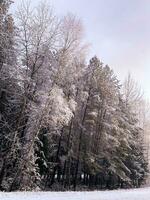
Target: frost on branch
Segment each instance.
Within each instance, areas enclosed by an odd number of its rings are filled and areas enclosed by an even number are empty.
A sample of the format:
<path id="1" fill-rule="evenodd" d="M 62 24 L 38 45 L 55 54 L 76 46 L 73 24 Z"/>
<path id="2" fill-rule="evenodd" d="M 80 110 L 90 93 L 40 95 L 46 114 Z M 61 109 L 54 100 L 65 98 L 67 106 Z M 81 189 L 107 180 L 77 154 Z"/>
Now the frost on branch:
<path id="1" fill-rule="evenodd" d="M 42 93 L 44 94 L 40 96 L 41 100 L 41 111 L 42 113 L 45 108 L 44 124 L 46 124 L 50 126 L 60 126 L 67 125 L 71 119 L 76 106 L 76 102 L 72 99 L 71 99 L 68 101 L 65 96 L 62 89 L 57 86 L 54 86 L 52 90 L 50 91 L 50 95 Z M 39 111 L 39 106 L 38 108 L 38 113 Z"/>
<path id="2" fill-rule="evenodd" d="M 73 111 L 75 107 L 75 102 L 72 100 L 70 100 L 70 102 L 67 101 L 64 95 L 63 90 L 59 88 L 56 86 L 52 91 L 50 96 L 52 103 L 52 108 L 51 112 L 52 116 L 51 115 L 52 124 L 53 122 L 56 126 L 59 125 L 67 125 L 72 117 L 73 115 Z"/>

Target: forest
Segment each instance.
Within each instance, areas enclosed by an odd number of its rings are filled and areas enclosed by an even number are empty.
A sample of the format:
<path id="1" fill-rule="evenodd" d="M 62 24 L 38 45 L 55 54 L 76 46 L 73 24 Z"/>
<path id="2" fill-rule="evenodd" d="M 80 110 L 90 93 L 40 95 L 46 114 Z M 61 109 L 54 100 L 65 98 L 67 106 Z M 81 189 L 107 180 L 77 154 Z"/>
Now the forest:
<path id="1" fill-rule="evenodd" d="M 27 1 L 21 3 L 14 16 L 9 12 L 12 2 L 11 0 L 0 0 L 0 191 L 29 191 L 38 190 L 45 191 L 86 190 L 96 190 L 139 187 L 144 184 L 148 175 L 148 164 L 146 138 L 148 123 L 147 113 L 148 111 L 148 104 L 145 100 L 140 88 L 129 73 L 124 82 L 120 82 L 110 66 L 106 65 L 96 56 L 93 56 L 88 62 L 88 53 L 89 45 L 84 39 L 84 28 L 81 20 L 73 14 L 69 13 L 61 17 L 57 16 L 52 8 L 45 3 L 41 2 L 35 8 Z"/>

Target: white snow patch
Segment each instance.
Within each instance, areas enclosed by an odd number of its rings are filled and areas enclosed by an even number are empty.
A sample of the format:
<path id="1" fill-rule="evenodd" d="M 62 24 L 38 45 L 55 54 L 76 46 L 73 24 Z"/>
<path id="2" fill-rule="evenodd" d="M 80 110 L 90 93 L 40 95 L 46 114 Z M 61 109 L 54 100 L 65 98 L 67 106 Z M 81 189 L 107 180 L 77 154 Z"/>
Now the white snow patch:
<path id="1" fill-rule="evenodd" d="M 124 190 L 104 191 L 84 192 L 17 192 L 7 193 L 1 192 L 0 195 L 0 200 L 149 200 L 150 198 L 150 188 L 143 188 L 141 189 L 136 189 Z"/>

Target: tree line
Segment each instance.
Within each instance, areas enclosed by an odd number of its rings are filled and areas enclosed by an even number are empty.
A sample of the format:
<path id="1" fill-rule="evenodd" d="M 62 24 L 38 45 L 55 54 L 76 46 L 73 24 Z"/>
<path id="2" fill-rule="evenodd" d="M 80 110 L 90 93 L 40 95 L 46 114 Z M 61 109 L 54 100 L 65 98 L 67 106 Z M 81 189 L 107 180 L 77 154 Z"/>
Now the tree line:
<path id="1" fill-rule="evenodd" d="M 16 14 L 15 20 L 8 10 L 11 4 L 11 0 L 0 0 L 0 189 L 5 191 L 26 190 L 84 190 L 140 187 L 144 182 L 148 172 L 148 164 L 144 153 L 143 144 L 144 132 L 139 123 L 140 122 L 137 112 L 137 107 L 132 109 L 135 104 L 141 100 L 141 96 L 129 76 L 123 88 L 111 68 L 107 65 L 104 65 L 95 55 L 87 65 L 86 52 L 88 48 L 88 44 L 84 42 L 84 34 L 82 23 L 77 17 L 72 14 L 68 14 L 60 18 L 56 16 L 52 8 L 41 2 L 37 7 L 33 9 L 29 2 L 22 2 Z"/>

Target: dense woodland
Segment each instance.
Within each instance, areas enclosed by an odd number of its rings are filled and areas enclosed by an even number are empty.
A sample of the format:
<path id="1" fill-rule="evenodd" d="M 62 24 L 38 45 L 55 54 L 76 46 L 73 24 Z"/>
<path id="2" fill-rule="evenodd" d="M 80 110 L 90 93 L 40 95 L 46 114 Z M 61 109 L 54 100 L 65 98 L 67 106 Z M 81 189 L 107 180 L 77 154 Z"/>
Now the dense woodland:
<path id="1" fill-rule="evenodd" d="M 143 98 L 136 84 L 129 75 L 123 84 L 118 80 L 113 71 L 109 66 L 104 64 L 95 56 L 88 61 L 86 56 L 89 45 L 84 41 L 84 33 L 82 23 L 77 17 L 70 13 L 60 18 L 56 16 L 53 10 L 47 5 L 43 3 L 39 3 L 38 7 L 33 9 L 28 2 L 22 3 L 18 9 L 14 19 L 8 10 L 11 4 L 11 0 L 0 0 L 0 189 L 4 191 L 25 190 L 86 190 L 140 187 L 145 181 L 148 171 L 148 165 L 144 150 L 144 137 L 145 132 L 142 124 L 145 119 L 140 116 L 145 116 Z"/>

